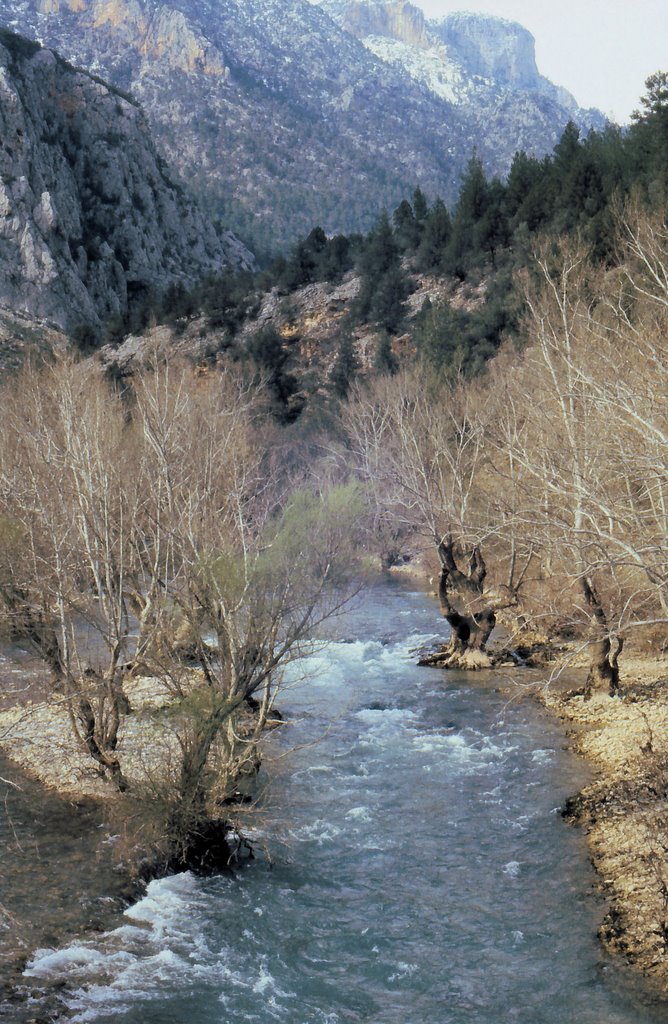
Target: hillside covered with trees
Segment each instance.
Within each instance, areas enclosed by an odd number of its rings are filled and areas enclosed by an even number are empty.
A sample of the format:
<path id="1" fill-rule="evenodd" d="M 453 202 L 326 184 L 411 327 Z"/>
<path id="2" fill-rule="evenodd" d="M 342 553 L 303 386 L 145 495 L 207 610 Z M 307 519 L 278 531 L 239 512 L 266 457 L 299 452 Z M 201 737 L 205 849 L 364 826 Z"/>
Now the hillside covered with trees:
<path id="1" fill-rule="evenodd" d="M 390 213 L 382 213 L 368 235 L 328 236 L 318 226 L 264 270 L 209 277 L 195 292 L 176 285 L 161 297 L 153 296 L 133 309 L 124 323 L 116 319 L 108 324 L 106 339 L 83 325 L 76 335 L 84 349 L 94 349 L 105 339 L 117 344 L 128 330 L 137 334 L 156 321 L 170 323 L 181 331 L 199 314 L 198 333 L 207 334 L 209 358 L 220 352 L 261 364 L 275 380 L 285 376 L 289 386 L 280 388 L 279 402 L 289 403 L 289 389 L 302 393 L 300 304 L 305 288 L 318 283 L 331 292 L 344 282 L 353 282 L 341 303 L 345 313 L 320 348 L 310 394 L 330 384 L 338 395 L 346 388 L 345 378 L 358 370 L 393 369 L 401 353 L 422 359 L 449 375 L 475 376 L 507 337 L 521 338 L 523 302 L 517 272 L 531 265 L 534 252 L 546 238 L 577 237 L 600 266 L 611 267 L 619 260 L 617 224 L 624 204 L 630 199 L 657 209 L 666 190 L 666 75 L 651 76 L 634 123 L 626 132 L 613 126 L 582 138 L 574 124 L 569 124 L 552 154 L 540 160 L 517 152 L 506 181 L 486 177 L 480 160 L 474 155 L 462 180 L 458 201 L 451 211 L 439 198 L 430 202 L 419 188 Z M 267 315 L 270 294 L 280 315 Z M 303 393 L 295 407 L 304 408 Z M 329 380 L 336 364 L 336 380 Z M 346 351 L 352 344 L 353 358 Z"/>

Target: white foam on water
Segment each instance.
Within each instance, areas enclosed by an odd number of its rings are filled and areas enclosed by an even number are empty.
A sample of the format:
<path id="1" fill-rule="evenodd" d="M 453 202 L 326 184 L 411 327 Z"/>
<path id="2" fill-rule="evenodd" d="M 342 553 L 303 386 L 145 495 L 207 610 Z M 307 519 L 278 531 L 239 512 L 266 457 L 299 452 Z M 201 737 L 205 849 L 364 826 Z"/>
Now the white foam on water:
<path id="1" fill-rule="evenodd" d="M 369 822 L 372 818 L 371 810 L 366 806 L 361 805 L 350 809 L 345 815 L 346 818 L 358 821 Z"/>
<path id="2" fill-rule="evenodd" d="M 397 970 L 389 976 L 387 980 L 392 983 L 407 978 L 412 977 L 419 969 L 419 965 L 414 963 L 398 962 L 396 965 Z"/>
<path id="3" fill-rule="evenodd" d="M 218 995 L 218 1001 L 226 1007 L 235 1005 L 234 989 L 251 994 L 260 998 L 261 1012 L 260 1016 L 244 1011 L 243 1021 L 263 1021 L 269 1019 L 294 1021 L 294 1005 L 292 1001 L 298 998 L 297 993 L 281 989 L 267 965 L 266 958 L 262 958 L 258 970 L 253 969 L 249 977 L 244 977 L 240 972 L 221 966 L 217 979 L 225 983 L 225 989 Z M 282 1005 L 279 1000 L 288 1000 L 288 1005 Z"/>
<path id="4" fill-rule="evenodd" d="M 324 843 L 333 841 L 337 836 L 341 835 L 343 830 L 335 824 L 324 819 L 317 819 L 314 821 L 304 825 L 296 829 L 290 829 L 289 834 L 293 839 L 306 842 L 317 842 L 319 846 Z"/>
<path id="5" fill-rule="evenodd" d="M 404 639 L 387 643 L 375 640 L 330 641 L 312 653 L 286 667 L 284 678 L 287 684 L 308 683 L 308 689 L 326 687 L 331 691 L 339 686 L 346 687 L 356 683 L 363 673 L 366 687 L 375 677 L 402 674 L 407 663 L 415 663 L 417 649 L 435 640 L 433 634 L 421 634 L 415 633 Z"/>
<path id="6" fill-rule="evenodd" d="M 370 640 L 357 640 L 355 641 L 331 641 L 322 645 L 319 649 L 286 667 L 284 677 L 289 683 L 306 681 L 313 686 L 328 685 L 345 680 L 352 668 L 364 666 L 366 672 L 376 662 L 382 662 L 387 650 L 380 641 Z"/>
<path id="7" fill-rule="evenodd" d="M 292 999 L 298 998 L 296 992 L 287 992 L 280 989 L 275 979 L 271 973 L 267 968 L 265 963 L 260 963 L 259 976 L 252 986 L 252 990 L 257 994 L 277 996 L 281 998 Z"/>
<path id="8" fill-rule="evenodd" d="M 440 751 L 447 754 L 456 761 L 470 762 L 477 752 L 460 733 L 450 733 L 428 732 L 414 737 L 413 744 L 416 751 L 424 753 L 429 753 Z"/>
<path id="9" fill-rule="evenodd" d="M 408 709 L 394 708 L 364 708 L 357 712 L 355 717 L 368 727 L 372 729 L 395 729 L 418 720 L 419 716 L 414 712 Z"/>
<path id="10" fill-rule="evenodd" d="M 38 978 L 51 978 L 58 976 L 73 978 L 89 973 L 91 968 L 96 970 L 105 969 L 122 968 L 134 962 L 132 954 L 120 951 L 109 956 L 103 952 L 87 945 L 77 943 L 59 950 L 47 948 L 36 950 L 24 971 L 25 977 Z"/>
<path id="11" fill-rule="evenodd" d="M 36 951 L 23 973 L 29 978 L 63 982 L 77 986 L 62 998 L 72 1016 L 72 1024 L 87 1024 L 101 1017 L 126 1013 L 132 1004 L 157 998 L 167 986 L 174 989 L 191 981 L 218 972 L 218 964 L 206 945 L 204 938 L 193 925 L 198 907 L 206 900 L 199 891 L 197 879 L 188 872 L 168 878 L 151 882 L 143 899 L 125 911 L 124 917 L 130 921 L 90 942 L 77 942 L 60 950 L 44 949 Z"/>
<path id="12" fill-rule="evenodd" d="M 537 749 L 532 754 L 531 758 L 534 763 L 540 765 L 548 764 L 554 759 L 554 750 L 550 749 Z"/>
<path id="13" fill-rule="evenodd" d="M 519 876 L 521 869 L 521 864 L 516 861 L 509 861 L 502 869 L 504 874 L 512 878 L 516 878 Z"/>

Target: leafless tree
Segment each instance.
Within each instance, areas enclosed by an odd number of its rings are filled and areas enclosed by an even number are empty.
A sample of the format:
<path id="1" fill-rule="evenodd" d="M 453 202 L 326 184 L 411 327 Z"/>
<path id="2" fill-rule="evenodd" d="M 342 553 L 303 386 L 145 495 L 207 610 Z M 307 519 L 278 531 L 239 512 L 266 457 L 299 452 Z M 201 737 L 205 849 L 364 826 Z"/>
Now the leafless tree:
<path id="1" fill-rule="evenodd" d="M 185 652 L 201 677 L 199 715 L 189 716 L 179 737 L 183 756 L 174 809 L 174 831 L 190 830 L 192 821 L 203 815 L 209 794 L 205 780 L 212 755 L 225 767 L 218 774 L 217 798 L 229 800 L 243 775 L 252 772 L 257 763 L 257 748 L 275 699 L 281 665 L 301 653 L 301 646 L 323 620 L 341 608 L 356 585 L 351 575 L 355 564 L 355 533 L 361 505 L 354 488 L 335 488 L 327 493 L 287 488 L 269 472 L 265 451 L 252 422 L 257 400 L 256 392 L 231 375 L 200 376 L 194 387 L 187 373 L 163 367 L 143 375 L 136 383 L 137 422 L 143 438 L 146 463 L 143 470 L 152 492 L 142 538 L 144 576 L 135 596 L 142 623 L 154 626 L 141 640 L 137 653 L 152 674 L 178 681 Z"/>
<path id="2" fill-rule="evenodd" d="M 655 314 L 649 319 L 637 308 L 629 310 L 628 271 L 606 274 L 593 268 L 584 250 L 565 244 L 556 252 L 546 249 L 536 259 L 539 282 L 527 288 L 529 346 L 520 365 L 509 378 L 505 423 L 505 453 L 523 468 L 532 531 L 542 534 L 541 548 L 550 554 L 550 570 L 579 588 L 579 599 L 573 596 L 573 610 L 586 624 L 591 660 L 585 692 L 606 685 L 614 694 L 619 682 L 618 658 L 628 630 L 657 619 L 657 607 L 665 603 L 666 566 L 665 499 L 665 364 L 663 337 Z"/>
<path id="3" fill-rule="evenodd" d="M 94 366 L 64 362 L 35 373 L 28 369 L 3 394 L 2 437 L 0 460 L 0 501 L 5 524 L 10 524 L 15 542 L 3 551 L 0 592 L 16 629 L 28 638 L 52 672 L 54 687 L 65 695 L 75 737 L 123 790 L 127 786 L 116 751 L 120 718 L 125 701 L 120 678 L 129 626 L 124 585 L 132 562 L 132 530 L 138 499 L 130 463 L 121 441 L 126 430 L 122 408 L 112 401 Z"/>
<path id="4" fill-rule="evenodd" d="M 520 557 L 512 525 L 512 491 L 502 488 L 490 462 L 487 434 L 497 397 L 477 386 L 460 382 L 452 388 L 423 369 L 416 369 L 356 390 L 344 414 L 349 443 L 359 470 L 371 489 L 376 506 L 436 551 L 439 561 L 439 601 L 452 632 L 448 648 L 434 659 L 445 667 L 477 668 L 488 667 L 492 664 L 487 645 L 499 611 L 514 605 L 531 557 L 530 548 L 524 548 Z M 488 578 L 487 552 L 494 553 L 494 580 Z"/>
<path id="5" fill-rule="evenodd" d="M 268 471 L 266 437 L 258 415 L 259 391 L 231 371 L 203 374 L 186 367 L 159 365 L 136 376 L 129 399 L 114 393 L 93 363 L 61 362 L 38 373 L 27 370 L 3 403 L 0 467 L 0 593 L 16 624 L 50 667 L 55 687 L 65 695 L 74 735 L 123 791 L 129 786 L 122 768 L 124 691 L 133 675 L 150 675 L 174 704 L 171 719 L 180 757 L 166 784 L 166 825 L 173 856 L 184 858 L 206 821 L 234 797 L 242 779 L 257 769 L 259 744 L 279 687 L 281 666 L 298 654 L 319 623 L 342 607 L 353 587 L 356 521 L 361 509 L 355 486 L 322 492 L 295 488 Z"/>

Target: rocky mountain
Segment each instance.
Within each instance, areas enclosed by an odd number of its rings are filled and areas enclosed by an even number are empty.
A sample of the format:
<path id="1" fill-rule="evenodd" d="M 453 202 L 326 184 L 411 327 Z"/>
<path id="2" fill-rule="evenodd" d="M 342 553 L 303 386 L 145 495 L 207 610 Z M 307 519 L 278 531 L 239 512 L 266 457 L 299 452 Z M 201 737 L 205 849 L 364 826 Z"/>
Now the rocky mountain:
<path id="1" fill-rule="evenodd" d="M 171 179 L 151 140 L 146 120 L 136 101 L 85 72 L 78 71 L 53 52 L 3 29 L 0 33 L 0 302 L 71 328 L 82 323 L 97 324 L 114 314 L 124 314 L 132 300 L 148 290 L 163 290 L 172 282 L 192 280 L 227 263 L 250 264 L 252 256 L 233 235 L 220 235 Z"/>
<path id="2" fill-rule="evenodd" d="M 468 12 L 455 13 L 436 20 L 428 20 L 416 6 L 404 0 L 317 0 L 337 22 L 382 60 L 402 69 L 414 81 L 455 106 L 477 136 L 476 147 L 490 169 L 498 173 L 504 173 L 517 148 L 537 155 L 552 148 L 566 122 L 571 119 L 582 128 L 603 127 L 606 119 L 595 109 L 581 109 L 572 95 L 540 74 L 536 63 L 535 38 L 521 25 L 502 18 Z"/>
<path id="3" fill-rule="evenodd" d="M 312 2 L 304 0 L 39 0 L 0 0 L 0 21 L 59 50 L 65 57 L 104 76 L 138 98 L 146 111 L 162 153 L 209 204 L 210 209 L 248 237 L 260 239 L 267 248 L 280 245 L 320 223 L 331 233 L 367 228 L 382 207 L 394 205 L 419 184 L 428 194 L 454 201 L 462 172 L 475 147 L 493 172 L 504 173 L 518 146 L 537 153 L 551 149 L 570 117 L 588 124 L 590 116 L 545 91 L 525 88 L 524 71 L 511 79 L 488 60 L 486 78 L 480 69 L 489 48 L 470 30 L 466 46 L 438 34 L 447 30 L 426 22 L 420 12 L 408 3 Z M 531 64 L 531 53 L 515 46 L 517 68 Z M 507 41 L 511 34 L 505 27 L 499 33 Z"/>

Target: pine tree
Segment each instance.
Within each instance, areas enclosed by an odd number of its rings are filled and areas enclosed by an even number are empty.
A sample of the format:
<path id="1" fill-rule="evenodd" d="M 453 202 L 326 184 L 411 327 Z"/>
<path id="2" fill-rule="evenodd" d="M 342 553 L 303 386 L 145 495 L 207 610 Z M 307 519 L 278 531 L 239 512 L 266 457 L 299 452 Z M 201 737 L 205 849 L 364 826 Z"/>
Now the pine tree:
<path id="1" fill-rule="evenodd" d="M 355 349 L 352 335 L 345 331 L 341 337 L 337 355 L 330 374 L 329 382 L 335 394 L 339 399 L 343 400 L 347 397 L 350 387 L 359 371 L 360 365 Z"/>
<path id="2" fill-rule="evenodd" d="M 382 331 L 380 334 L 374 362 L 374 368 L 378 374 L 392 376 L 399 370 L 399 362 L 397 357 L 393 351 L 390 335 L 387 331 Z"/>
<path id="3" fill-rule="evenodd" d="M 416 268 L 420 271 L 426 273 L 443 273 L 447 268 L 447 249 L 452 233 L 452 222 L 448 211 L 443 201 L 437 198 L 425 222 L 421 241 L 416 256 Z"/>
<path id="4" fill-rule="evenodd" d="M 247 341 L 246 351 L 266 375 L 268 389 L 272 397 L 272 411 L 275 418 L 282 423 L 289 423 L 297 419 L 302 410 L 303 402 L 297 395 L 298 384 L 294 375 L 287 371 L 289 352 L 282 337 L 273 326 L 269 325 L 254 333 Z"/>
<path id="5" fill-rule="evenodd" d="M 409 291 L 408 283 L 402 272 L 398 249 L 387 214 L 385 212 L 367 238 L 358 261 L 358 268 L 361 279 L 360 289 L 353 306 L 353 314 L 363 321 L 377 321 L 390 329 L 394 327 L 403 314 L 403 303 Z"/>
<path id="6" fill-rule="evenodd" d="M 641 110 L 635 110 L 632 114 L 632 120 L 639 122 L 660 114 L 668 109 L 668 72 L 658 71 L 647 78 L 645 82 L 646 93 L 640 98 Z"/>
<path id="7" fill-rule="evenodd" d="M 488 198 L 488 187 L 481 160 L 475 155 L 470 161 L 464 176 L 453 221 L 451 238 L 448 255 L 448 266 L 457 276 L 463 279 L 472 265 L 478 262 L 481 254 L 476 229 L 487 208 Z"/>
<path id="8" fill-rule="evenodd" d="M 368 320 L 375 323 L 393 333 L 406 313 L 406 306 L 405 301 L 410 291 L 410 284 L 399 262 L 391 267 L 377 280 L 369 307 Z"/>
<path id="9" fill-rule="evenodd" d="M 327 240 L 327 244 L 320 256 L 318 270 L 318 279 L 324 280 L 330 283 L 338 283 L 352 266 L 351 245 L 349 238 L 343 235 L 339 234 Z"/>
<path id="10" fill-rule="evenodd" d="M 421 229 L 416 219 L 410 203 L 405 198 L 394 211 L 393 218 L 395 239 L 401 251 L 405 253 L 413 253 L 420 242 Z"/>
<path id="11" fill-rule="evenodd" d="M 412 205 L 414 217 L 418 225 L 423 225 L 429 213 L 429 208 L 427 200 L 422 190 L 417 186 L 414 192 L 412 200 Z"/>
<path id="12" fill-rule="evenodd" d="M 488 185 L 484 212 L 478 221 L 475 232 L 476 247 L 481 251 L 490 255 L 492 266 L 496 267 L 496 254 L 498 250 L 508 245 L 510 237 L 510 230 L 505 210 L 505 189 L 499 179 L 495 178 Z"/>
<path id="13" fill-rule="evenodd" d="M 656 72 L 645 81 L 646 92 L 641 98 L 640 102 L 642 110 L 634 112 L 634 123 L 629 132 L 627 144 L 635 158 L 636 170 L 635 176 L 653 196 L 653 201 L 656 201 L 656 192 L 660 195 L 668 190 L 668 72 Z"/>
<path id="14" fill-rule="evenodd" d="M 313 229 L 306 238 L 298 241 L 295 245 L 279 282 L 280 286 L 287 291 L 291 291 L 317 280 L 321 261 L 326 250 L 328 242 L 324 230 L 318 226 Z"/>

